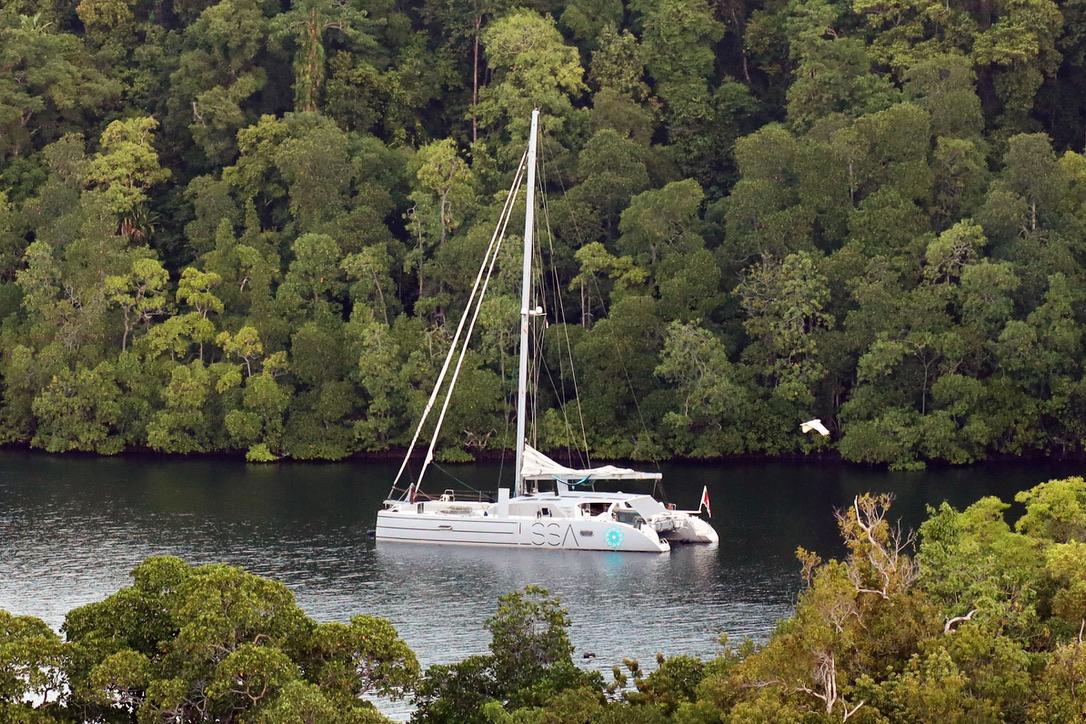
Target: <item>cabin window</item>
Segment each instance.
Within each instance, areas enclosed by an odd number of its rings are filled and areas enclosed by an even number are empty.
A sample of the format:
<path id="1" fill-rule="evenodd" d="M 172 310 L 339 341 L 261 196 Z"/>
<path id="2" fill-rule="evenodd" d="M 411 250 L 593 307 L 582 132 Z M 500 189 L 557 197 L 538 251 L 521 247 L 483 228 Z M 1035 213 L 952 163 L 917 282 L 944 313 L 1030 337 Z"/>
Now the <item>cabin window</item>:
<path id="1" fill-rule="evenodd" d="M 423 514 L 424 512 L 424 503 L 418 503 L 417 506 L 417 513 L 419 514 Z"/>
<path id="2" fill-rule="evenodd" d="M 613 517 L 619 522 L 634 526 L 638 526 L 644 520 L 641 515 L 631 510 L 620 509 L 615 511 Z"/>
<path id="3" fill-rule="evenodd" d="M 551 512 L 549 508 L 545 506 L 540 508 L 539 517 L 551 517 Z"/>

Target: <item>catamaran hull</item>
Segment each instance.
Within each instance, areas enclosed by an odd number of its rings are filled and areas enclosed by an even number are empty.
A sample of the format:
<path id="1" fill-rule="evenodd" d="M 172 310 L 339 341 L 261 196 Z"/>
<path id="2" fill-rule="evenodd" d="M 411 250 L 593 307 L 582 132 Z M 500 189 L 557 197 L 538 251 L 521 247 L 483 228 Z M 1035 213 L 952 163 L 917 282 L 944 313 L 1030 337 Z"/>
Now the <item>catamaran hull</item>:
<path id="1" fill-rule="evenodd" d="M 587 519 L 531 518 L 511 516 L 507 518 L 487 517 L 462 518 L 384 510 L 378 512 L 375 535 L 378 541 L 488 546 L 531 549 L 581 550 L 664 553 L 670 551 L 670 544 L 658 536 L 655 530 L 644 526 L 638 527 L 610 521 Z"/>
<path id="2" fill-rule="evenodd" d="M 664 534 L 665 538 L 673 543 L 692 544 L 718 544 L 719 536 L 716 530 L 706 521 L 690 514 L 686 519 L 683 525 Z"/>

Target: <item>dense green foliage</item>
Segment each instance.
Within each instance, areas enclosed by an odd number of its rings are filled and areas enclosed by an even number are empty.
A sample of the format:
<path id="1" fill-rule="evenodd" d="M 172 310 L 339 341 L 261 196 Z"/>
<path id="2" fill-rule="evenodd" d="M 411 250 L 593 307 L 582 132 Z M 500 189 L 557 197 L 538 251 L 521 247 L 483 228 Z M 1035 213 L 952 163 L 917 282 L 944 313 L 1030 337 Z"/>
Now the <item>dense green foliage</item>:
<path id="1" fill-rule="evenodd" d="M 400 696 L 414 688 L 419 672 L 418 661 L 387 620 L 365 615 L 354 616 L 349 623 L 315 623 L 297 607 L 292 593 L 283 585 L 222 564 L 193 567 L 174 557 L 153 557 L 133 570 L 134 584 L 105 599 L 70 611 L 64 625 L 65 642 L 37 619 L 0 614 L 0 721 L 200 722 L 209 721 L 377 723 L 387 721 L 362 695 Z M 38 705 L 36 709 L 21 706 L 25 697 Z"/>
<path id="2" fill-rule="evenodd" d="M 642 458 L 804 452 L 826 443 L 802 438 L 796 423 L 817 414 L 828 422 L 843 457 L 907 468 L 932 460 L 964 463 L 994 454 L 1081 453 L 1086 437 L 1086 392 L 1080 324 L 1086 316 L 1086 158 L 1077 152 L 1086 136 L 1086 10 L 1081 2 L 879 3 L 863 0 L 524 0 L 54 0 L 7 0 L 0 12 L 0 441 L 109 454 L 139 446 L 172 453 L 245 450 L 250 460 L 332 459 L 404 445 L 452 334 L 526 135 L 530 108 L 542 111 L 546 234 L 540 276 L 549 298 L 537 444 L 555 450 L 582 441 L 597 456 Z M 441 445 L 448 459 L 509 447 L 517 302 L 514 242 L 488 299 Z M 574 406 L 570 362 L 576 370 L 582 408 Z"/>
<path id="3" fill-rule="evenodd" d="M 611 683 L 574 665 L 566 611 L 543 589 L 533 586 L 504 596 L 486 626 L 492 637 L 490 653 L 420 671 L 415 657 L 386 620 L 360 615 L 345 623 L 316 624 L 300 613 L 286 587 L 221 564 L 193 568 L 172 557 L 151 558 L 136 568 L 134 585 L 68 614 L 61 639 L 39 620 L 0 612 L 0 719 L 7 721 L 240 721 L 320 724 L 385 721 L 361 696 L 412 696 L 418 724 L 710 724 L 726 722 L 862 722 L 868 724 L 927 722 L 1086 722 L 1086 481 L 1078 477 L 1044 483 L 1015 496 L 1025 511 L 1012 527 L 1004 517 L 1008 504 L 989 496 L 960 511 L 944 503 L 921 526 L 918 540 L 889 521 L 890 496 L 863 494 L 837 517 L 846 556 L 825 562 L 812 552 L 797 550 L 805 585 L 792 616 L 780 622 L 765 645 L 727 646 L 715 660 L 659 655 L 651 673 L 630 658 L 615 667 Z"/>
<path id="4" fill-rule="evenodd" d="M 613 684 L 572 679 L 561 685 L 541 670 L 529 687 L 514 694 L 467 686 L 477 670 L 469 660 L 452 667 L 431 667 L 424 681 L 440 676 L 442 722 L 509 724 L 634 723 L 862 722 L 866 724 L 929 722 L 1086 722 L 1086 545 L 1086 482 L 1081 477 L 1047 482 L 1016 496 L 1027 512 L 1011 527 L 1003 516 L 1009 505 L 989 496 L 960 511 L 943 503 L 919 529 L 919 543 L 888 520 L 889 496 L 860 495 L 851 507 L 837 514 L 846 557 L 826 562 L 804 549 L 797 550 L 806 584 L 792 617 L 781 621 L 765 646 L 728 647 L 713 661 L 658 655 L 656 670 L 646 673 L 634 659 L 615 669 Z M 415 720 L 426 723 L 436 704 L 427 697 Z M 495 655 L 509 644 L 495 636 Z"/>

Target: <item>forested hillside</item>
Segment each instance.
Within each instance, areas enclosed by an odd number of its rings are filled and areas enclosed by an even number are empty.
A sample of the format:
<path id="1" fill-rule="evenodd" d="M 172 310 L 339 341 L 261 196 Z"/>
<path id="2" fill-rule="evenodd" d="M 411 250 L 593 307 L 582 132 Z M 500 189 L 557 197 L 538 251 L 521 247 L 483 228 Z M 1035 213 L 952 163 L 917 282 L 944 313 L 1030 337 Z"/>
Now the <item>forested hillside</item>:
<path id="1" fill-rule="evenodd" d="M 792 453 L 832 444 L 846 459 L 912 467 L 933 459 L 962 463 L 996 454 L 1081 453 L 1086 429 L 1082 321 L 1086 286 L 1086 4 L 1079 0 L 829 2 L 825 0 L 425 0 L 4 0 L 0 12 L 0 439 L 55 451 L 247 452 L 249 459 L 334 459 L 404 446 L 440 366 L 526 139 L 530 108 L 542 109 L 542 281 L 550 299 L 538 414 L 540 447 L 561 450 L 584 438 L 596 456 L 647 458 Z M 518 306 L 516 243 L 507 243 L 505 269 L 489 294 L 442 440 L 446 459 L 510 446 Z M 801 437 L 798 422 L 820 415 L 835 432 L 829 443 Z M 571 358 L 582 403 L 574 403 Z"/>

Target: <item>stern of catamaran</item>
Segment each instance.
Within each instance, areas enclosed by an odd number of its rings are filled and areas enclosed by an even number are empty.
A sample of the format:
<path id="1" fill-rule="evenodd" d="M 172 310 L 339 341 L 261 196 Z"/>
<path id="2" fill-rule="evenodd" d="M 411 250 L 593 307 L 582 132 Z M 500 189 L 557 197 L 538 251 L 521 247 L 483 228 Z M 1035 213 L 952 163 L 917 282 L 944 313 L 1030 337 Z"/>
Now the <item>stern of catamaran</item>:
<path id="1" fill-rule="evenodd" d="M 667 531 L 660 533 L 661 537 L 673 543 L 694 544 L 717 544 L 719 540 L 719 535 L 712 525 L 700 517 L 684 512 L 685 519 L 679 524 Z"/>

